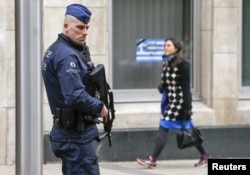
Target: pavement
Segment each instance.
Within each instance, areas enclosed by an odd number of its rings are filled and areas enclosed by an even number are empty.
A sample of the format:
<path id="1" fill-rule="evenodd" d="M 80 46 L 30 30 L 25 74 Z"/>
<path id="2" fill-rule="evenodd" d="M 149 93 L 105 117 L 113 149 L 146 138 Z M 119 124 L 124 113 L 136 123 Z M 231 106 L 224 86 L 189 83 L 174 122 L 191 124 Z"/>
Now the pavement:
<path id="1" fill-rule="evenodd" d="M 199 160 L 166 160 L 162 161 L 158 161 L 157 163 L 157 167 L 153 169 L 149 169 L 144 167 L 140 165 L 135 161 L 125 162 L 99 162 L 101 175 L 195 175 L 193 174 L 202 175 L 207 175 L 207 167 L 199 167 L 199 168 L 192 166 Z M 43 171 L 42 175 L 62 175 L 61 170 L 61 164 L 59 163 L 49 163 L 43 165 Z M 15 166 L 2 166 L 1 164 L 0 169 L 0 175 L 15 175 Z"/>

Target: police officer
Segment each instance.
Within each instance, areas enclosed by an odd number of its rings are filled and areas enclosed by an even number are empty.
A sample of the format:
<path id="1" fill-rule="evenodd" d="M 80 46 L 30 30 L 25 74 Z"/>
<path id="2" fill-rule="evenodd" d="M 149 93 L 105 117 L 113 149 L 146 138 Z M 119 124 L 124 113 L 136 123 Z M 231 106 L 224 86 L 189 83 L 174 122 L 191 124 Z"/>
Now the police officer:
<path id="1" fill-rule="evenodd" d="M 86 122 L 84 119 L 84 115 L 88 115 L 96 119 L 101 118 L 105 122 L 108 112 L 107 108 L 101 101 L 94 97 L 94 89 L 90 79 L 89 74 L 93 68 L 88 48 L 85 43 L 91 15 L 90 9 L 80 4 L 72 4 L 67 7 L 63 27 L 63 32 L 57 36 L 59 37 L 45 52 L 42 64 L 42 73 L 45 87 L 51 111 L 54 117 L 53 127 L 50 133 L 51 145 L 53 151 L 55 155 L 62 160 L 62 171 L 64 175 L 100 175 L 99 169 L 98 160 L 94 147 L 93 142 L 98 136 L 98 130 L 95 122 Z"/>

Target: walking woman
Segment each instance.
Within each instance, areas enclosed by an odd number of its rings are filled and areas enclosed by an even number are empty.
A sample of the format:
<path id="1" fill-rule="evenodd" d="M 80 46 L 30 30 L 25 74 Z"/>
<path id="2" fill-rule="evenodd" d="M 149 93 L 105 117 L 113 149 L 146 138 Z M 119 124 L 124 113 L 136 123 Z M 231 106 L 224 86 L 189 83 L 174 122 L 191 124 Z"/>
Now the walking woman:
<path id="1" fill-rule="evenodd" d="M 166 143 L 169 130 L 180 130 L 182 126 L 183 119 L 185 118 L 185 127 L 189 128 L 193 126 L 193 123 L 191 118 L 192 114 L 192 98 L 190 86 L 190 63 L 186 60 L 185 60 L 180 56 L 180 52 L 182 48 L 180 41 L 179 41 L 174 38 L 166 38 L 165 41 L 163 60 L 163 66 L 161 78 L 162 82 L 161 87 L 160 85 L 159 90 L 162 94 L 161 110 L 162 117 L 159 123 L 159 129 L 156 137 L 154 149 L 151 155 L 149 155 L 147 159 L 143 159 L 139 158 L 136 159 L 138 163 L 148 168 L 152 168 L 156 167 L 156 162 Z M 211 157 L 202 142 L 201 144 L 196 146 L 197 149 L 201 156 L 200 160 L 193 166 L 197 167 L 201 167 L 207 165 L 208 159 L 212 158 Z"/>

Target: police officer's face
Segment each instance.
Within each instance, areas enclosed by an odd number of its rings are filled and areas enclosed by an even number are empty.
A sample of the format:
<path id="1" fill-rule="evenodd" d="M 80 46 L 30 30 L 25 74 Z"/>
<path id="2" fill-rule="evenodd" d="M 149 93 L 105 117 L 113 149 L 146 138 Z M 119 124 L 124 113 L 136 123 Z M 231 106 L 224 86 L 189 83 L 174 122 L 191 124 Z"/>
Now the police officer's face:
<path id="1" fill-rule="evenodd" d="M 177 49 L 177 47 L 176 49 L 172 41 L 171 40 L 167 40 L 165 43 L 164 50 L 164 54 L 168 56 L 173 54 L 176 53 Z"/>
<path id="2" fill-rule="evenodd" d="M 79 45 L 83 45 L 85 43 L 87 34 L 88 34 L 87 32 L 89 27 L 88 25 L 84 23 L 77 19 L 72 20 L 74 21 L 64 23 L 64 27 L 65 33 L 72 41 Z"/>

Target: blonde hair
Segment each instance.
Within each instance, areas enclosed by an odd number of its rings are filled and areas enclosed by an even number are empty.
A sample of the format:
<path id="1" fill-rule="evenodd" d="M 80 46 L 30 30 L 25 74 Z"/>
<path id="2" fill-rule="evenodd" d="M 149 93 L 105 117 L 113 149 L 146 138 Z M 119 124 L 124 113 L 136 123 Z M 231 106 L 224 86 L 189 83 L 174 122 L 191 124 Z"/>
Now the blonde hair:
<path id="1" fill-rule="evenodd" d="M 66 22 L 70 24 L 74 22 L 76 19 L 74 16 L 70 15 L 66 14 L 68 15 L 65 15 L 64 22 Z"/>

